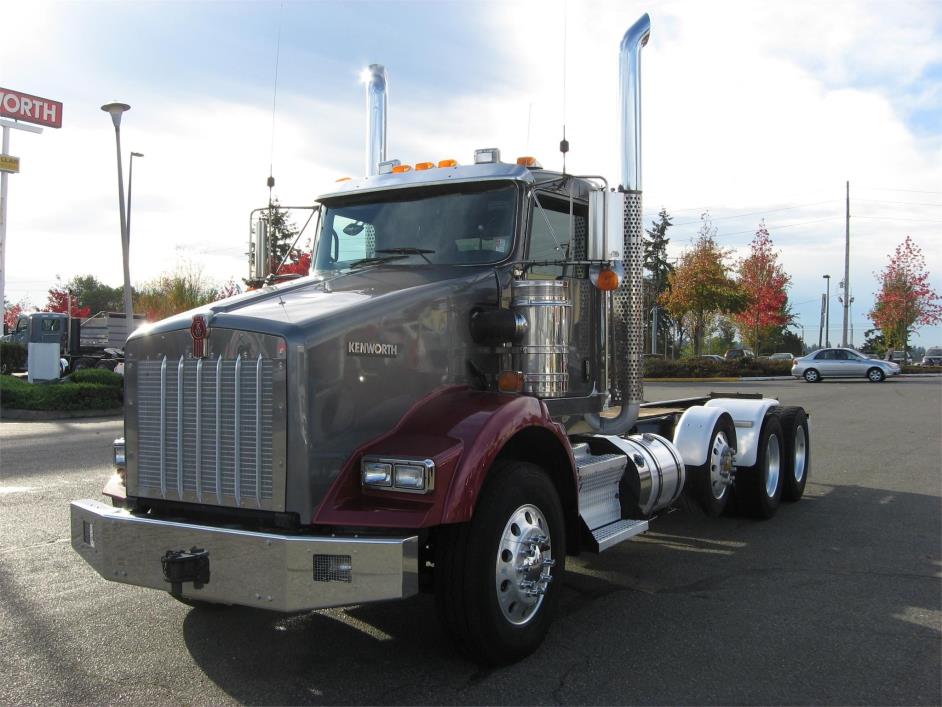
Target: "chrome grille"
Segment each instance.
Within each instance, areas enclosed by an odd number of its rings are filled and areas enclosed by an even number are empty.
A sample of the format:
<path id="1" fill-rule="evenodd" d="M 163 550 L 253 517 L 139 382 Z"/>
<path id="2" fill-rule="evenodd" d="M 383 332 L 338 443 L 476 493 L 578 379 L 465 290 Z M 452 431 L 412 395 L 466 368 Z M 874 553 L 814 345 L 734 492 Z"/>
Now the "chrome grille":
<path id="1" fill-rule="evenodd" d="M 273 388 L 274 362 L 260 355 L 256 358 L 215 359 L 171 358 L 166 356 L 139 362 L 137 373 L 137 401 L 138 453 L 136 462 L 138 495 L 226 506 L 273 509 Z"/>

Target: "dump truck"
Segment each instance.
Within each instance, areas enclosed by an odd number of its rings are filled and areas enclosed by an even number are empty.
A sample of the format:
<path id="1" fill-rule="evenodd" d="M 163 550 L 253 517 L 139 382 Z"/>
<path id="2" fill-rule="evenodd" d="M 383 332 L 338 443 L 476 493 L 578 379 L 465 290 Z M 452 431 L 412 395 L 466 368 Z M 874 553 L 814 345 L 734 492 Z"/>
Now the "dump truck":
<path id="1" fill-rule="evenodd" d="M 123 313 L 107 312 L 103 311 L 87 318 L 69 317 L 64 313 L 52 312 L 32 312 L 20 314 L 12 331 L 3 337 L 4 341 L 18 343 L 26 347 L 31 343 L 59 343 L 63 372 L 86 368 L 104 368 L 113 371 L 123 360 L 123 347 L 128 335 L 126 318 Z M 135 324 L 144 323 L 144 315 L 134 315 Z"/>
<path id="2" fill-rule="evenodd" d="M 621 183 L 545 169 L 532 156 L 506 163 L 496 148 L 477 149 L 470 165 L 447 160 L 409 165 L 385 157 L 385 69 L 370 67 L 367 176 L 342 182 L 319 199 L 311 275 L 210 305 L 137 330 L 126 346 L 125 436 L 115 444 L 116 473 L 104 490 L 113 503 L 79 499 L 71 504 L 72 546 L 104 579 L 162 590 L 188 605 L 238 605 L 287 612 L 379 602 L 432 592 L 444 628 L 471 659 L 491 664 L 511 663 L 537 650 L 550 627 L 570 556 L 605 551 L 646 531 L 658 515 L 683 504 L 718 517 L 734 499 L 736 512 L 764 519 L 801 497 L 810 471 L 810 426 L 805 409 L 750 395 L 644 402 L 642 382 L 643 329 L 639 58 L 651 30 L 647 14 L 624 34 L 620 55 Z"/>

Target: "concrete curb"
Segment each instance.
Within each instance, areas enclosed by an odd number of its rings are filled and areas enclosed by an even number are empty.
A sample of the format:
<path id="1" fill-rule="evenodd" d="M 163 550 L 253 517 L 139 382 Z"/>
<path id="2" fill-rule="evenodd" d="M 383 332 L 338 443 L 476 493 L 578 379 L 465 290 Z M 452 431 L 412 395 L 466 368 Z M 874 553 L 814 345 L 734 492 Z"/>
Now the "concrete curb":
<path id="1" fill-rule="evenodd" d="M 120 419 L 123 415 L 123 408 L 117 408 L 109 410 L 85 410 L 65 411 L 27 410 L 3 408 L 0 411 L 0 420 L 17 421 L 47 421 L 90 418 Z"/>

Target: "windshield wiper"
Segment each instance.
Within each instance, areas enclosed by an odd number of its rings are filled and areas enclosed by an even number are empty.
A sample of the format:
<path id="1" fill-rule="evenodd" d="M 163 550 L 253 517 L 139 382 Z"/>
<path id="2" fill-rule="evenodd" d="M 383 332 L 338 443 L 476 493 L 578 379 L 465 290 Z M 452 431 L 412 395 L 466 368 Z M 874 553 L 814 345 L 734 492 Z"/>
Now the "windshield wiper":
<path id="1" fill-rule="evenodd" d="M 427 263 L 431 264 L 431 260 L 425 256 L 428 254 L 435 254 L 434 250 L 411 247 L 402 247 L 398 248 L 379 249 L 374 252 L 381 253 L 390 253 L 402 255 L 419 255 L 425 259 Z"/>
<path id="2" fill-rule="evenodd" d="M 356 260 L 351 262 L 347 267 L 347 269 L 354 269 L 360 267 L 384 263 L 402 259 L 408 256 L 405 254 L 399 254 L 395 255 L 390 255 L 382 257 L 369 257 Z"/>

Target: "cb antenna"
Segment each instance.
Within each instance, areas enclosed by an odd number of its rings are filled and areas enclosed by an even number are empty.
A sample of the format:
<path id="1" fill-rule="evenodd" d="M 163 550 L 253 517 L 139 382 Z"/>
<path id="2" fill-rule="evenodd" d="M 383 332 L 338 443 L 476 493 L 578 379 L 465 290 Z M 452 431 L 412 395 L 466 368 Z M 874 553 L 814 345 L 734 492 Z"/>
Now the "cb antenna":
<path id="1" fill-rule="evenodd" d="M 567 58 L 567 11 L 568 3 L 564 1 L 563 8 L 563 83 L 562 87 L 563 99 L 562 103 L 563 121 L 563 136 L 559 148 L 562 155 L 562 172 L 566 175 L 566 155 L 569 150 L 569 143 L 566 137 L 566 121 L 567 99 L 567 69 L 568 65 Z"/>

